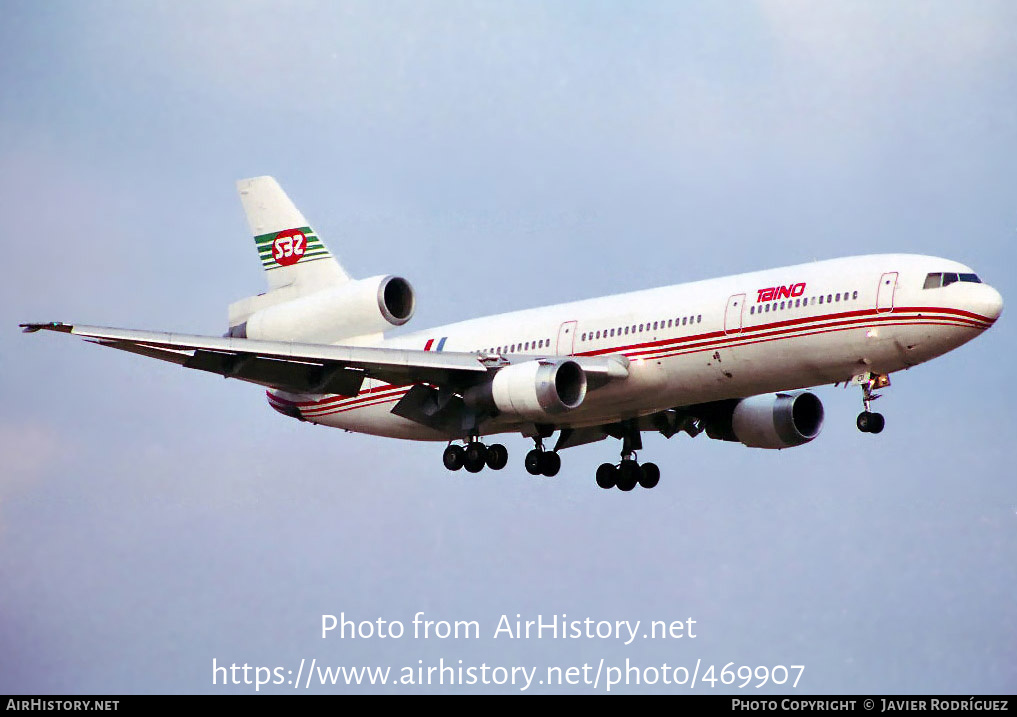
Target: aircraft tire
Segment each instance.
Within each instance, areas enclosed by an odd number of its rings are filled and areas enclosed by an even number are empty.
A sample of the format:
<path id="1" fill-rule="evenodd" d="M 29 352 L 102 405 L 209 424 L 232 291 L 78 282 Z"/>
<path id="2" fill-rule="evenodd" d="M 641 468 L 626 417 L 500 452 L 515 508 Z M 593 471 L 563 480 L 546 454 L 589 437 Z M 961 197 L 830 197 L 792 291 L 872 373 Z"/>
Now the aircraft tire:
<path id="1" fill-rule="evenodd" d="M 561 460 L 559 455 L 552 451 L 541 453 L 540 466 L 540 473 L 547 477 L 553 477 L 558 474 L 561 466 Z"/>
<path id="2" fill-rule="evenodd" d="M 642 475 L 638 481 L 640 486 L 645 489 L 651 489 L 658 485 L 660 478 L 660 471 L 657 465 L 651 462 L 641 465 Z"/>
<path id="3" fill-rule="evenodd" d="M 461 446 L 455 445 L 450 445 L 445 450 L 443 454 L 443 462 L 445 467 L 450 471 L 458 471 L 464 466 L 465 451 Z"/>
<path id="4" fill-rule="evenodd" d="M 464 461 L 464 466 L 469 473 L 478 473 L 485 467 L 488 451 L 487 447 L 478 441 L 474 441 L 469 443 L 465 450 Z"/>
<path id="5" fill-rule="evenodd" d="M 638 464 L 631 460 L 623 460 L 618 468 L 617 482 L 616 484 L 619 490 L 626 492 L 632 491 L 638 483 L 641 476 L 642 472 Z"/>
<path id="6" fill-rule="evenodd" d="M 504 445 L 500 444 L 493 444 L 488 447 L 486 461 L 488 467 L 493 470 L 500 470 L 504 468 L 508 461 L 508 452 Z"/>
<path id="7" fill-rule="evenodd" d="M 868 412 L 866 411 L 859 414 L 856 421 L 856 425 L 861 432 L 877 434 L 881 432 L 885 425 L 885 420 L 882 414 Z"/>
<path id="8" fill-rule="evenodd" d="M 541 457 L 543 452 L 538 449 L 533 449 L 526 454 L 524 464 L 528 473 L 535 476 L 541 474 L 540 465 L 541 467 Z"/>
<path id="9" fill-rule="evenodd" d="M 617 469 L 613 464 L 605 463 L 599 466 L 596 473 L 596 482 L 599 487 L 603 489 L 610 489 L 616 486 L 616 477 Z"/>

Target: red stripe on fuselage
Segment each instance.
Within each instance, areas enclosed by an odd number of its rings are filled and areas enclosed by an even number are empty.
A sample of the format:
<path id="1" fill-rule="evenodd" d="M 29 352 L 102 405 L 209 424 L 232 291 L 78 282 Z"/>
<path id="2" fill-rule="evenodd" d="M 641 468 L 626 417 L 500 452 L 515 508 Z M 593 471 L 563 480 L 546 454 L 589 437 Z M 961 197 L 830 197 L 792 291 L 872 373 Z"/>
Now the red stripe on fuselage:
<path id="1" fill-rule="evenodd" d="M 873 309 L 844 312 L 815 317 L 806 317 L 753 326 L 743 326 L 741 330 L 730 333 L 721 330 L 696 335 L 594 350 L 575 354 L 581 356 L 592 356 L 621 353 L 629 357 L 652 359 L 667 358 L 714 349 L 749 345 L 816 335 L 873 326 L 939 325 L 986 330 L 994 321 L 974 313 L 956 309 L 936 307 L 899 307 L 890 312 L 877 312 Z M 398 400 L 409 390 L 409 386 L 395 386 L 384 384 L 363 391 L 355 398 L 337 396 L 316 401 L 294 402 L 268 395 L 286 405 L 298 407 L 303 416 L 316 418 Z M 922 312 L 939 314 L 942 316 L 923 316 Z M 902 314 L 918 314 L 903 317 Z"/>

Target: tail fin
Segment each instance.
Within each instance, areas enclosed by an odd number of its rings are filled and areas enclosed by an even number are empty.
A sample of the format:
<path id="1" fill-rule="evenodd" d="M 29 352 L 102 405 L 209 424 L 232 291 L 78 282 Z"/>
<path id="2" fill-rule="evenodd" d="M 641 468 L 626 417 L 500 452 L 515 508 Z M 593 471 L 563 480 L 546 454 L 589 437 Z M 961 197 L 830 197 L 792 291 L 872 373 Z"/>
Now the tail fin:
<path id="1" fill-rule="evenodd" d="M 270 292 L 290 285 L 300 294 L 349 281 L 351 277 L 342 267 L 273 177 L 265 176 L 237 181 L 237 187 L 266 277 Z"/>

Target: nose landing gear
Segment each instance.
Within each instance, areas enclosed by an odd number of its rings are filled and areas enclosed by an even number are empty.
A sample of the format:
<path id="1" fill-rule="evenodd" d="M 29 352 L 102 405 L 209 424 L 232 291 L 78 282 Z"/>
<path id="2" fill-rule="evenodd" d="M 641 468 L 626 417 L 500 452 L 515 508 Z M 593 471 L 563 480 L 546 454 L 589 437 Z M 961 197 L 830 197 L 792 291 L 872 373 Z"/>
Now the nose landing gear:
<path id="1" fill-rule="evenodd" d="M 885 426 L 885 420 L 882 414 L 871 412 L 871 402 L 879 398 L 880 394 L 874 392 L 874 389 L 880 389 L 890 386 L 889 374 L 874 374 L 868 373 L 856 377 L 852 381 L 862 386 L 864 411 L 857 416 L 856 425 L 860 432 L 876 434 L 880 433 Z"/>

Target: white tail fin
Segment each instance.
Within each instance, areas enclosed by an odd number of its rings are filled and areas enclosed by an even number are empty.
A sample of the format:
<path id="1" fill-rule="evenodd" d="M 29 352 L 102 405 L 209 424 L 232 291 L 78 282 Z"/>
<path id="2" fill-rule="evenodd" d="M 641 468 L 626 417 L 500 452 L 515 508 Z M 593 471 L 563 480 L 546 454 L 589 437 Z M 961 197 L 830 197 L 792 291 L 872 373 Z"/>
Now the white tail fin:
<path id="1" fill-rule="evenodd" d="M 351 279 L 273 177 L 264 176 L 237 181 L 237 187 L 266 277 L 270 292 L 292 286 L 297 294 L 304 294 L 327 286 L 341 284 Z"/>

